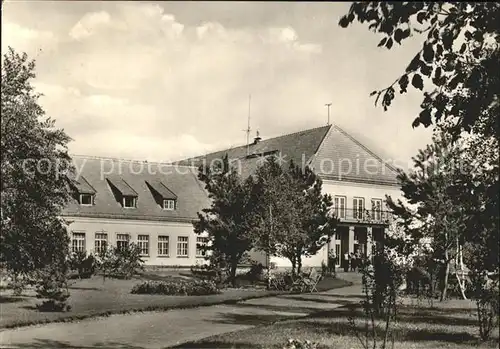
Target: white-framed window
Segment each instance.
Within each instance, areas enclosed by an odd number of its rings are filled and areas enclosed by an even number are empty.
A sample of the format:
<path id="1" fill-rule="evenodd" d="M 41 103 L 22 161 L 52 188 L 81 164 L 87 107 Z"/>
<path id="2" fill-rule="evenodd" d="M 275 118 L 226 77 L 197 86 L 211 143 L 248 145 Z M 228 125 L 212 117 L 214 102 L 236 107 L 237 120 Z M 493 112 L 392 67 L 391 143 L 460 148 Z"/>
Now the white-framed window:
<path id="1" fill-rule="evenodd" d="M 80 201 L 80 205 L 85 206 L 92 206 L 93 204 L 93 195 L 91 194 L 80 194 L 79 197 Z"/>
<path id="2" fill-rule="evenodd" d="M 123 207 L 128 208 L 136 208 L 137 200 L 137 198 L 133 196 L 124 196 L 123 199 L 123 203 L 122 201 Z"/>
<path id="3" fill-rule="evenodd" d="M 362 198 L 356 197 L 358 198 L 353 198 L 353 218 L 356 219 L 363 219 L 364 213 L 364 198 Z"/>
<path id="4" fill-rule="evenodd" d="M 206 251 L 202 248 L 202 246 L 206 246 L 208 239 L 207 237 L 197 237 L 196 240 L 196 257 L 203 257 L 206 255 Z"/>
<path id="5" fill-rule="evenodd" d="M 117 245 L 116 245 L 119 250 L 127 249 L 129 245 L 130 237 L 130 235 L 125 233 L 118 233 L 117 236 Z"/>
<path id="6" fill-rule="evenodd" d="M 161 235 L 159 236 L 158 237 L 158 256 L 169 256 L 169 236 Z"/>
<path id="7" fill-rule="evenodd" d="M 335 196 L 334 199 L 335 215 L 336 213 L 337 218 L 345 219 L 346 215 L 345 216 L 346 206 L 346 197 L 344 196 Z"/>
<path id="8" fill-rule="evenodd" d="M 72 252 L 85 252 L 86 250 L 85 246 L 86 236 L 85 232 L 72 232 Z"/>
<path id="9" fill-rule="evenodd" d="M 96 253 L 99 253 L 105 251 L 107 246 L 108 237 L 107 233 L 100 232 L 96 232 L 95 235 L 95 242 L 94 249 Z"/>
<path id="10" fill-rule="evenodd" d="M 140 248 L 140 254 L 143 256 L 148 256 L 149 254 L 149 235 L 138 235 L 137 239 L 139 248 Z"/>
<path id="11" fill-rule="evenodd" d="M 382 219 L 382 199 L 377 199 L 375 198 L 371 200 L 372 210 L 372 219 L 379 221 Z"/>
<path id="12" fill-rule="evenodd" d="M 166 210 L 175 210 L 175 200 L 170 199 L 166 199 L 164 200 L 163 201 L 163 209 Z"/>
<path id="13" fill-rule="evenodd" d="M 178 236 L 177 243 L 177 256 L 180 257 L 188 257 L 188 237 L 186 236 Z"/>

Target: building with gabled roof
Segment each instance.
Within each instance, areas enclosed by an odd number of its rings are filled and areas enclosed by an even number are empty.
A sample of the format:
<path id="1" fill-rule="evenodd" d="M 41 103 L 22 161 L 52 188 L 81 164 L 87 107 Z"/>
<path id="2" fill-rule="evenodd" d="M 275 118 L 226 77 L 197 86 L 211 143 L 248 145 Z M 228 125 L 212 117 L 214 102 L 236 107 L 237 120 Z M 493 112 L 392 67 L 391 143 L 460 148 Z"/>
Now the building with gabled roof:
<path id="1" fill-rule="evenodd" d="M 369 254 L 375 242 L 382 240 L 391 215 L 385 207 L 385 195 L 400 198 L 400 189 L 396 169 L 338 126 L 329 125 L 267 139 L 256 137 L 252 143 L 180 161 L 174 164 L 154 163 L 105 158 L 73 156 L 75 171 L 71 176 L 73 197 L 64 210 L 63 215 L 69 223 L 73 251 L 82 250 L 96 253 L 106 245 L 122 246 L 134 242 L 140 246 L 146 265 L 173 266 L 190 266 L 204 261 L 202 252 L 198 245 L 204 243 L 204 237 L 195 235 L 192 224 L 198 213 L 211 204 L 203 183 L 197 179 L 198 167 L 203 164 L 210 166 L 220 162 L 227 155 L 231 164 L 245 177 L 253 174 L 266 157 L 274 155 L 283 166 L 288 166 L 292 160 L 298 166 L 309 166 L 323 179 L 323 192 L 333 195 L 335 213 L 342 221 L 331 241 L 317 255 L 303 259 L 303 266 L 320 266 L 322 262 L 326 262 L 330 251 L 334 253 L 340 267 L 344 255 L 357 252 Z M 251 252 L 251 258 L 264 264 L 270 261 L 261 252 Z M 271 258 L 271 262 L 281 266 L 289 266 L 289 261 L 279 258 Z"/>
<path id="2" fill-rule="evenodd" d="M 197 213 L 210 205 L 207 193 L 197 178 L 197 169 L 192 167 L 104 158 L 73 156 L 74 173 L 70 175 L 73 196 L 63 211 L 63 217 L 70 223 L 68 228 L 71 238 L 73 251 L 83 250 L 89 252 L 98 253 L 105 245 L 122 246 L 131 242 L 137 243 L 141 247 L 146 265 L 190 266 L 204 261 L 202 252 L 196 245 L 203 242 L 203 237 L 195 236 L 192 223 L 197 217 Z"/>
<path id="3" fill-rule="evenodd" d="M 337 256 L 337 265 L 340 266 L 345 255 L 352 253 L 370 254 L 375 243 L 383 239 L 384 231 L 392 217 L 385 204 L 386 194 L 396 199 L 401 197 L 400 187 L 397 178 L 397 169 L 390 164 L 390 159 L 383 159 L 377 155 L 337 125 L 329 125 L 262 140 L 259 136 L 250 144 L 219 151 L 177 162 L 177 164 L 198 167 L 202 165 L 211 166 L 219 162 L 227 155 L 230 163 L 245 177 L 251 175 L 267 156 L 275 156 L 283 166 L 288 166 L 291 161 L 300 166 L 310 166 L 322 179 L 324 192 L 332 195 L 335 206 L 334 211 L 341 220 L 341 224 L 332 240 L 315 256 L 304 259 L 303 265 L 320 266 L 322 262 L 326 263 L 330 250 Z M 279 258 L 271 258 L 271 261 L 280 266 L 288 266 L 289 261 Z M 253 252 L 252 257 L 260 261 L 263 257 Z"/>

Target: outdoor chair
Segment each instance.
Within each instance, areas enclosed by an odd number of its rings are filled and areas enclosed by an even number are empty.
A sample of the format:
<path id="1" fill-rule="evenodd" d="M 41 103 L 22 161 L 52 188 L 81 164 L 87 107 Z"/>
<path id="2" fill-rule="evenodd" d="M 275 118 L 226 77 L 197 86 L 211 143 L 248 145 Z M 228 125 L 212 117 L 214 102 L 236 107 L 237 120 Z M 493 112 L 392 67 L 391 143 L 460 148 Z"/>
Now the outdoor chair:
<path id="1" fill-rule="evenodd" d="M 304 278 L 300 279 L 302 280 L 302 287 L 301 291 L 304 292 L 318 292 L 317 288 L 317 284 L 318 284 L 322 277 L 322 275 L 321 274 L 317 272 L 315 268 L 311 268 L 311 270 L 308 275 Z"/>

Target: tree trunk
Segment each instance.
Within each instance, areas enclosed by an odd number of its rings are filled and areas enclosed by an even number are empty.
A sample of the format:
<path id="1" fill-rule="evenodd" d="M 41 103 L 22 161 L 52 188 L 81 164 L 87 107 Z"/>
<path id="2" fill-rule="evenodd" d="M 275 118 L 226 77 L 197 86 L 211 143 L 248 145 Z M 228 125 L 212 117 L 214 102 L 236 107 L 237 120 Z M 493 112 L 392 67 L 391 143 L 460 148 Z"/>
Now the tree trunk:
<path id="1" fill-rule="evenodd" d="M 291 259 L 290 257 L 290 259 L 292 266 L 292 276 L 295 276 L 296 275 L 295 270 L 296 272 L 296 259 L 294 255 Z"/>
<path id="2" fill-rule="evenodd" d="M 462 296 L 464 300 L 467 300 L 466 293 L 465 295 L 466 278 L 464 274 L 464 268 L 463 261 L 462 248 L 457 237 L 457 251 L 455 261 L 455 273 L 460 290 Z"/>
<path id="3" fill-rule="evenodd" d="M 450 265 L 450 261 L 448 258 L 448 252 L 446 249 L 445 254 L 445 268 L 444 272 L 442 288 L 441 293 L 440 301 L 444 301 L 446 298 L 448 286 L 449 273 Z"/>
<path id="4" fill-rule="evenodd" d="M 270 269 L 271 271 L 270 264 L 270 256 L 269 252 L 266 252 L 266 263 L 267 281 L 267 288 L 270 289 L 271 285 L 271 274 Z"/>
<path id="5" fill-rule="evenodd" d="M 298 258 L 296 256 L 297 260 L 297 274 L 300 275 L 302 267 L 302 263 L 301 258 L 299 255 Z"/>
<path id="6" fill-rule="evenodd" d="M 235 287 L 236 287 L 236 273 L 237 269 L 238 261 L 237 259 L 233 259 L 231 262 L 230 271 L 230 281 L 232 286 Z"/>

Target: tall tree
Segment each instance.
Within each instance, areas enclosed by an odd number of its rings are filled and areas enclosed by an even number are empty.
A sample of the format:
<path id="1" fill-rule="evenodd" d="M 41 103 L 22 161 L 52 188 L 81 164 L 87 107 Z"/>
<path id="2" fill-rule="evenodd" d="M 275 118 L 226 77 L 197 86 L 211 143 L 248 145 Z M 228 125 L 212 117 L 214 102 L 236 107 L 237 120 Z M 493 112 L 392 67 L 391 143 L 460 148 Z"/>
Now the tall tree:
<path id="1" fill-rule="evenodd" d="M 293 273 L 300 273 L 302 266 L 302 257 L 316 254 L 335 232 L 337 221 L 330 211 L 332 204 L 331 196 L 321 194 L 322 181 L 308 168 L 302 169 L 291 162 L 288 170 L 283 169 L 274 158 L 270 157 L 258 170 L 256 176 L 260 194 L 260 230 L 258 228 L 257 247 L 269 254 L 284 257 L 290 260 Z"/>
<path id="2" fill-rule="evenodd" d="M 376 103 L 382 97 L 382 105 L 386 111 L 391 104 L 398 89 L 400 94 L 405 94 L 410 86 L 423 92 L 422 109 L 419 115 L 413 122 L 414 127 L 421 125 L 427 126 L 443 122 L 445 129 L 457 138 L 462 131 L 470 132 L 475 125 L 481 124 L 481 129 L 475 130 L 485 136 L 493 136 L 499 139 L 499 105 L 500 77 L 498 72 L 500 33 L 500 4 L 496 2 L 354 2 L 348 13 L 339 20 L 340 27 L 346 27 L 356 20 L 366 25 L 371 30 L 384 36 L 377 45 L 390 49 L 396 44 L 402 44 L 404 40 L 414 35 L 424 36 L 424 42 L 401 76 L 396 78 L 390 86 L 372 93 L 376 98 Z"/>
<path id="3" fill-rule="evenodd" d="M 266 253 L 267 258 L 278 255 L 279 242 L 296 233 L 296 222 L 294 218 L 297 214 L 295 205 L 290 205 L 294 200 L 294 193 L 291 189 L 287 175 L 281 166 L 274 157 L 269 157 L 262 165 L 257 168 L 255 179 L 255 191 L 259 198 L 258 203 L 258 216 L 257 225 L 254 231 L 255 236 L 254 241 L 257 249 Z M 293 271 L 295 271 L 295 259 L 292 263 Z M 270 263 L 267 262 L 268 268 Z"/>
<path id="4" fill-rule="evenodd" d="M 459 165 L 468 166 L 460 162 L 464 152 L 463 148 L 460 143 L 453 143 L 450 135 L 441 132 L 433 137 L 433 144 L 429 145 L 424 149 L 413 159 L 415 169 L 409 173 L 400 172 L 399 177 L 404 197 L 409 205 L 405 204 L 400 200 L 396 203 L 389 197 L 388 205 L 402 220 L 403 224 L 415 240 L 426 237 L 431 239 L 435 257 L 443 267 L 441 283 L 441 300 L 445 300 L 448 286 L 448 279 L 450 264 L 454 259 L 457 251 L 457 242 L 464 245 L 464 236 L 467 225 L 467 218 L 461 196 L 456 186 L 462 175 L 462 171 L 468 170 Z"/>
<path id="5" fill-rule="evenodd" d="M 293 187 L 298 188 L 298 193 L 302 194 L 301 199 L 297 203 L 299 206 L 299 222 L 298 226 L 303 238 L 294 246 L 297 259 L 297 271 L 300 272 L 302 265 L 302 256 L 308 257 L 316 254 L 330 239 L 336 231 L 338 220 L 333 213 L 332 209 L 333 203 L 331 196 L 328 194 L 322 194 L 322 180 L 308 167 L 302 168 L 297 165 L 295 165 L 291 161 L 289 170 L 292 180 Z"/>
<path id="6" fill-rule="evenodd" d="M 1 101 L 1 113 L 2 117 L 1 128 L 1 224 L 0 259 L 14 275 L 27 274 L 43 268 L 52 263 L 65 263 L 69 243 L 64 221 L 60 218 L 60 214 L 69 197 L 66 173 L 72 166 L 67 151 L 67 143 L 71 140 L 63 130 L 55 128 L 55 121 L 47 117 L 38 103 L 39 94 L 34 91 L 31 82 L 35 77 L 35 63 L 25 54 L 18 54 L 11 47 L 2 59 Z"/>
<path id="7" fill-rule="evenodd" d="M 236 169 L 230 166 L 227 154 L 217 168 L 200 167 L 199 174 L 199 179 L 205 183 L 205 187 L 211 200 L 211 206 L 198 213 L 198 220 L 193 223 L 196 234 L 208 233 L 207 248 L 211 253 L 213 261 L 217 260 L 227 270 L 230 281 L 234 286 L 237 267 L 245 253 L 253 247 L 252 233 L 255 217 L 255 207 L 254 182 L 252 176 L 243 181 Z"/>

